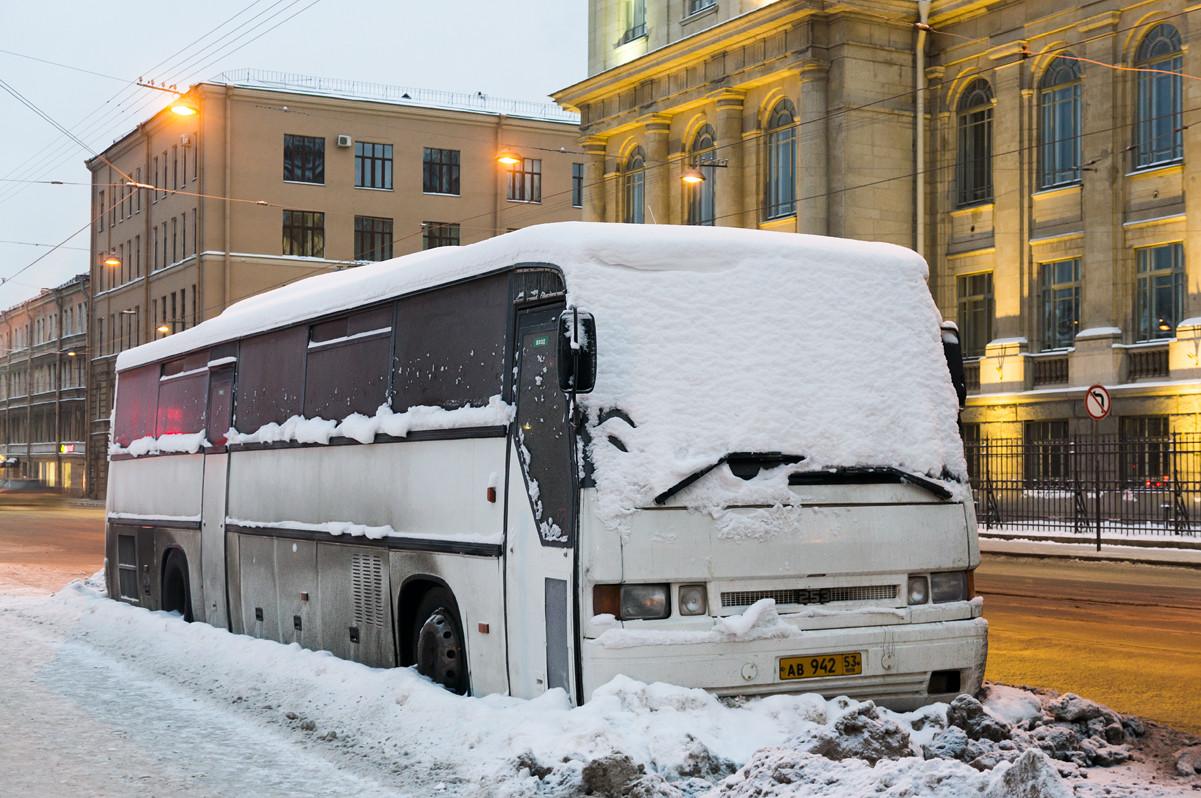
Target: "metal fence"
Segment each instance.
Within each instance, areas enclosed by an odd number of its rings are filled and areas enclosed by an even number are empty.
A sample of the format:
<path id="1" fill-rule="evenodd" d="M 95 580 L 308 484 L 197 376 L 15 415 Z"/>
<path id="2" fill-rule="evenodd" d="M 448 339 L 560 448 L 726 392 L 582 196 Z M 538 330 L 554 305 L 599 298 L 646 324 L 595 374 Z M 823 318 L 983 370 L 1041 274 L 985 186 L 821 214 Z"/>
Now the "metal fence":
<path id="1" fill-rule="evenodd" d="M 1074 438 L 1036 442 L 1008 438 L 966 442 L 965 449 L 980 528 L 1003 530 L 1044 529 L 1082 534 L 1095 534 L 1099 523 L 1102 531 L 1136 534 L 1165 534 L 1195 537 L 1201 533 L 1201 434 L 1189 433 L 1160 438 L 1120 439 L 1111 436 Z"/>

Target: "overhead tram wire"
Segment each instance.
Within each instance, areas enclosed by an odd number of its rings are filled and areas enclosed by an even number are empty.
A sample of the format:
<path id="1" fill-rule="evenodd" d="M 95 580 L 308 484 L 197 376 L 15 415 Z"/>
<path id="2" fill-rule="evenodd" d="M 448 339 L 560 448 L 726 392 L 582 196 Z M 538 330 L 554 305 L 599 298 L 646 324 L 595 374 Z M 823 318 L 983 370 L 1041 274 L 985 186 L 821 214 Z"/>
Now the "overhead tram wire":
<path id="1" fill-rule="evenodd" d="M 101 113 L 107 105 L 137 89 L 135 81 L 129 81 L 129 86 L 111 97 L 77 123 L 76 127 L 89 119 L 93 119 L 82 132 L 83 136 L 90 134 L 117 114 L 121 114 L 120 107 L 129 97 L 119 100 L 116 106 L 110 108 L 97 119 L 96 115 Z M 178 56 L 189 58 L 186 54 L 189 49 L 244 14 L 263 0 L 254 0 L 250 5 L 226 19 L 211 29 L 163 60 L 146 70 L 143 74 L 151 74 L 165 64 Z M 36 154 L 21 164 L 17 169 L 22 168 L 31 161 L 35 161 L 31 168 L 26 170 L 25 175 L 35 171 L 37 166 L 36 159 L 40 158 L 45 151 L 58 143 L 57 141 L 49 144 Z M 21 192 L 19 188 L 15 191 L 10 191 L 7 196 L 0 191 L 0 203 L 10 198 L 12 194 Z M 73 152 L 65 153 L 60 161 L 49 168 L 54 168 L 73 156 Z M 144 101 L 141 107 L 146 107 Z"/>

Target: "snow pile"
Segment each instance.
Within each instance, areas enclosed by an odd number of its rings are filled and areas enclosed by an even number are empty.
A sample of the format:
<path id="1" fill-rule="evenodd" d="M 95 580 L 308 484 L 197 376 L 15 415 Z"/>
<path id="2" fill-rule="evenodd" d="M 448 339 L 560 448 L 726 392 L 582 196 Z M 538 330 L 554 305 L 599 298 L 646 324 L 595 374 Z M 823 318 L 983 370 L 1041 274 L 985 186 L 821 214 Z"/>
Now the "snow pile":
<path id="1" fill-rule="evenodd" d="M 643 630 L 633 628 L 620 628 L 612 615 L 593 616 L 590 627 L 596 632 L 610 625 L 614 628 L 607 628 L 587 644 L 616 649 L 655 644 L 663 645 L 716 643 L 777 638 L 799 637 L 802 633 L 797 628 L 781 619 L 775 609 L 776 601 L 770 598 L 764 598 L 751 605 L 744 613 L 719 619 L 711 630 L 699 631 Z"/>
<path id="2" fill-rule="evenodd" d="M 981 703 L 967 697 L 902 715 L 846 698 L 827 700 L 813 694 L 722 701 L 704 691 L 618 678 L 599 689 L 585 706 L 572 708 L 561 690 L 529 701 L 497 696 L 467 698 L 450 695 L 408 669 L 372 669 L 322 653 L 237 635 L 104 599 L 94 586 L 78 583 L 36 606 L 0 596 L 0 630 L 25 613 L 43 634 L 56 628 L 63 651 L 84 652 L 92 661 L 84 667 L 75 659 L 28 678 L 62 691 L 85 708 L 98 693 L 87 686 L 93 673 L 108 673 L 124 687 L 120 704 L 135 709 L 125 718 L 106 711 L 104 721 L 118 736 L 137 741 L 145 717 L 137 705 L 143 684 L 174 692 L 193 714 L 231 713 L 260 738 L 283 736 L 351 774 L 363 775 L 402 794 L 522 797 L 594 794 L 667 798 L 822 796 L 853 798 L 884 795 L 918 798 L 1003 797 L 1064 798 L 1081 775 L 1114 757 L 1099 757 L 1100 741 L 1114 751 L 1126 747 L 1116 736 L 1138 734 L 1138 724 L 1084 699 L 992 686 Z M 211 762 L 204 766 L 214 795 L 240 792 L 222 781 L 241 769 Z"/>
<path id="3" fill-rule="evenodd" d="M 202 431 L 197 433 L 185 434 L 179 433 L 165 434 L 159 437 L 147 436 L 131 441 L 128 447 L 123 447 L 118 444 L 110 443 L 108 451 L 109 456 L 120 455 L 130 455 L 134 457 L 149 455 L 180 453 L 192 454 L 198 452 L 210 444 Z"/>
<path id="4" fill-rule="evenodd" d="M 227 443 L 235 444 L 293 442 L 328 444 L 331 438 L 337 436 L 353 439 L 361 443 L 373 443 L 377 434 L 404 438 L 412 431 L 440 430 L 495 426 L 508 426 L 516 410 L 496 395 L 491 397 L 485 407 L 466 407 L 449 410 L 440 407 L 416 406 L 397 414 L 388 405 L 381 405 L 372 417 L 355 413 L 341 420 L 309 419 L 294 415 L 282 424 L 272 422 L 261 427 L 253 433 L 241 433 L 232 428 L 227 434 Z"/>
<path id="5" fill-rule="evenodd" d="M 316 276 L 233 305 L 216 319 L 118 355 L 118 371 L 236 338 L 521 263 L 548 263 L 563 269 L 570 304 L 596 315 L 599 371 L 594 392 L 579 399 L 594 430 L 591 448 L 602 515 L 614 523 L 681 479 L 733 452 L 781 452 L 804 457 L 803 469 L 882 464 L 933 477 L 963 478 L 965 467 L 955 422 L 957 403 L 940 346 L 939 315 L 926 285 L 927 266 L 914 252 L 890 245 L 803 235 L 723 228 L 567 223 L 528 228 L 462 248 L 441 248 L 355 269 Z M 697 508 L 747 503 L 748 490 L 759 504 L 792 503 L 784 468 L 777 468 L 748 483 L 719 468 L 680 493 L 678 500 Z M 343 434 L 365 441 L 371 421 L 361 417 L 342 421 Z M 279 430 L 263 430 L 249 435 L 283 435 Z M 309 436 L 321 440 L 329 424 Z"/>

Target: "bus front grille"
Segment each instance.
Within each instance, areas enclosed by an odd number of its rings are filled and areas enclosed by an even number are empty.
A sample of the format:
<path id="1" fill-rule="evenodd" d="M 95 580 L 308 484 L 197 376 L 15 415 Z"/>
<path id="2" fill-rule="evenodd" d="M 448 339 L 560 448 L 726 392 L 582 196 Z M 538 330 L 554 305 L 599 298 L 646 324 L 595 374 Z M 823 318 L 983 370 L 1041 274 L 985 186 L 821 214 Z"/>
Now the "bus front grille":
<path id="1" fill-rule="evenodd" d="M 774 599 L 777 605 L 795 605 L 800 606 L 841 602 L 895 601 L 897 597 L 897 584 L 877 585 L 788 589 L 721 592 L 722 606 L 726 608 L 748 607 L 760 600 L 767 598 Z"/>

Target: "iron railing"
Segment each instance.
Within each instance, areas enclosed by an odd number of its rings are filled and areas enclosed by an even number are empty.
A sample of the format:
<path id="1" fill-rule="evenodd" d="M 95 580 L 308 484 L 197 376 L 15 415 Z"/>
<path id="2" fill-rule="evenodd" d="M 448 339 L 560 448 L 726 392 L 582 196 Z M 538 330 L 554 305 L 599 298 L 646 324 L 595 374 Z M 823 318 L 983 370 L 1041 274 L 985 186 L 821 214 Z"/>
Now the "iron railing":
<path id="1" fill-rule="evenodd" d="M 1130 534 L 1197 536 L 1201 531 L 1201 434 L 1191 433 L 1159 438 L 1118 439 L 1112 436 L 1084 437 L 1034 442 L 1017 439 L 987 439 L 964 444 L 980 529 L 998 530 L 1042 529 L 1094 535 L 1099 522 L 1102 531 Z"/>

